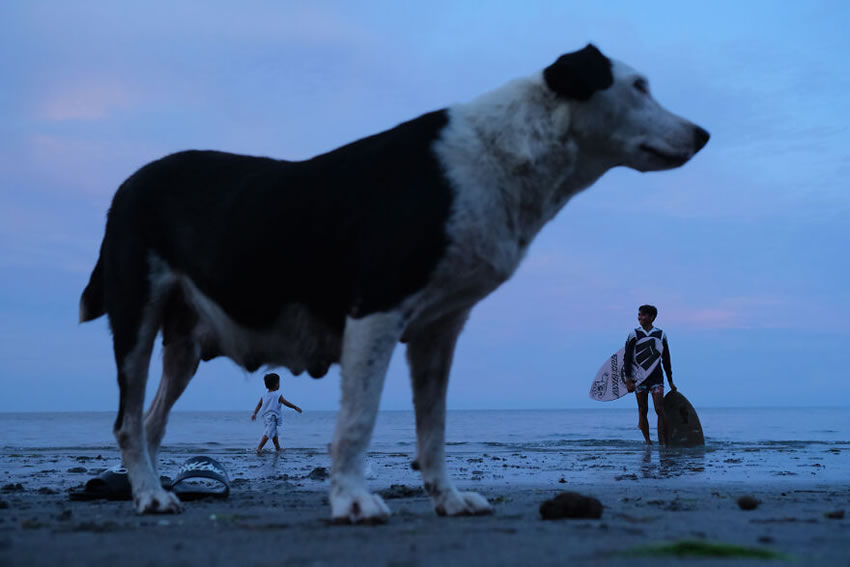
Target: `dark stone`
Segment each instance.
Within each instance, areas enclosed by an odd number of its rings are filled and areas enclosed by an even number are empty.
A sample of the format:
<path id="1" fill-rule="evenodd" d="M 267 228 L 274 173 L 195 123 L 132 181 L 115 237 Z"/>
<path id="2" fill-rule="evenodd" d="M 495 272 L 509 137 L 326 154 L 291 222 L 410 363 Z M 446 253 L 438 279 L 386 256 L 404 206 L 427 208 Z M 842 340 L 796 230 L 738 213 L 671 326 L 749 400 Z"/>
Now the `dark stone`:
<path id="1" fill-rule="evenodd" d="M 316 467 L 305 477 L 314 480 L 325 480 L 329 477 L 329 473 L 325 467 Z"/>
<path id="2" fill-rule="evenodd" d="M 540 514 L 544 520 L 567 518 L 587 518 L 596 519 L 601 518 L 603 506 L 599 500 L 595 498 L 586 496 L 573 492 L 563 492 L 551 499 L 543 502 L 540 506 Z"/>
<path id="3" fill-rule="evenodd" d="M 759 504 L 759 500 L 752 496 L 747 495 L 739 498 L 737 501 L 738 506 L 743 510 L 753 510 L 757 508 Z"/>
<path id="4" fill-rule="evenodd" d="M 387 499 L 418 497 L 422 497 L 426 496 L 425 490 L 421 487 L 412 487 L 405 485 L 393 484 L 388 488 L 383 490 L 378 493 L 382 498 Z"/>
<path id="5" fill-rule="evenodd" d="M 638 480 L 638 478 L 636 474 L 630 473 L 629 474 L 625 474 L 616 476 L 615 479 L 616 481 L 629 480 Z"/>

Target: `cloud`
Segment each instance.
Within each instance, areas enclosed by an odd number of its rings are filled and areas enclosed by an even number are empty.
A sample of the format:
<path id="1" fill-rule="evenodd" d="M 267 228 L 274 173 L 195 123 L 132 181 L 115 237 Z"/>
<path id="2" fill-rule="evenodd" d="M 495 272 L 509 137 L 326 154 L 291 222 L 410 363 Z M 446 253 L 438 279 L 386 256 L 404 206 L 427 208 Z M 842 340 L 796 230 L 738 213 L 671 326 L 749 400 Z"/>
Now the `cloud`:
<path id="1" fill-rule="evenodd" d="M 47 121 L 92 120 L 104 119 L 110 117 L 115 111 L 129 108 L 138 102 L 137 95 L 133 95 L 125 85 L 107 80 L 77 82 L 56 87 L 46 96 L 39 106 L 37 112 L 37 117 Z"/>
<path id="2" fill-rule="evenodd" d="M 732 309 L 726 306 L 718 306 L 707 308 L 695 308 L 691 306 L 682 308 L 676 308 L 670 309 L 668 305 L 665 309 L 664 320 L 668 322 L 673 326 L 698 330 L 733 329 L 741 329 L 750 328 L 751 324 L 747 320 L 746 314 L 737 309 Z"/>
<path id="3" fill-rule="evenodd" d="M 845 327 L 844 323 L 850 312 L 846 307 L 833 305 L 817 297 L 805 297 L 781 294 L 751 295 L 710 298 L 703 296 L 671 297 L 665 301 L 663 316 L 666 325 L 692 330 L 738 329 L 743 330 L 768 329 L 792 329 L 801 330 L 816 328 L 820 331 L 842 331 Z M 801 319 L 801 314 L 805 314 L 805 319 Z"/>

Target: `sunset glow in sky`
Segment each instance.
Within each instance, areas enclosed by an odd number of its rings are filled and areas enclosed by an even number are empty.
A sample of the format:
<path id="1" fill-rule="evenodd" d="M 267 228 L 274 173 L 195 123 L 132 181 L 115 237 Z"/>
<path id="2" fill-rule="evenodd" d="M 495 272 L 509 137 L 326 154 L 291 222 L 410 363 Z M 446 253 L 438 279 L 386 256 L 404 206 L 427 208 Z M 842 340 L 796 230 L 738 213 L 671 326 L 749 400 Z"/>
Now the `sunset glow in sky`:
<path id="1" fill-rule="evenodd" d="M 573 200 L 541 234 L 514 278 L 476 307 L 459 343 L 449 393 L 450 409 L 603 407 L 587 398 L 590 382 L 605 358 L 623 344 L 642 302 L 659 306 L 657 325 L 668 333 L 676 383 L 697 407 L 848 405 L 850 385 L 845 368 L 850 337 L 850 182 L 850 4 L 843 2 L 599 2 L 176 2 L 34 1 L 0 3 L 0 129 L 0 385 L 0 411 L 116 410 L 118 393 L 107 320 L 78 326 L 78 300 L 96 260 L 111 197 L 124 178 L 149 161 L 180 149 L 212 149 L 290 159 L 304 159 L 426 112 L 475 97 L 514 78 L 539 71 L 562 54 L 593 42 L 606 54 L 645 72 L 660 103 L 712 132 L 710 144 L 684 168 L 659 174 L 616 169 Z M 248 375 L 226 359 L 203 364 L 176 410 L 251 410 L 262 388 L 261 372 Z M 306 410 L 337 408 L 339 379 L 337 368 L 321 381 L 285 375 L 281 391 Z M 398 349 L 387 380 L 382 408 L 411 409 L 403 348 Z M 155 389 L 161 367 L 155 355 L 148 391 Z M 632 407 L 629 397 L 609 407 Z"/>

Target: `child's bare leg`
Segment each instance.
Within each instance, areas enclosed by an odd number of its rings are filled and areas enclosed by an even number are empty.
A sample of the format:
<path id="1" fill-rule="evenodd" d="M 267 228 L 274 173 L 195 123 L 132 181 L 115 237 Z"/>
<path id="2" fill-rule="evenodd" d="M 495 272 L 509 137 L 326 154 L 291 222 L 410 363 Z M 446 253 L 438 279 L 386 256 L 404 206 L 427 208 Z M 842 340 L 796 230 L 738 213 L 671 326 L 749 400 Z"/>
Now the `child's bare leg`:
<path id="1" fill-rule="evenodd" d="M 278 436 L 273 436 L 272 441 L 274 445 L 277 452 L 279 452 L 282 450 L 280 445 Z"/>
<path id="2" fill-rule="evenodd" d="M 261 453 L 264 446 L 268 440 L 268 437 L 265 435 L 263 435 L 257 448 L 256 451 L 259 455 Z"/>
<path id="3" fill-rule="evenodd" d="M 644 437 L 646 443 L 651 445 L 648 420 L 648 392 L 644 392 L 636 391 L 635 394 L 637 401 L 639 413 L 639 422 L 638 426 Z"/>
<path id="4" fill-rule="evenodd" d="M 652 392 L 654 408 L 657 415 L 657 430 L 659 443 L 666 447 L 668 443 L 666 428 L 665 428 L 663 416 L 663 390 L 659 389 Z"/>

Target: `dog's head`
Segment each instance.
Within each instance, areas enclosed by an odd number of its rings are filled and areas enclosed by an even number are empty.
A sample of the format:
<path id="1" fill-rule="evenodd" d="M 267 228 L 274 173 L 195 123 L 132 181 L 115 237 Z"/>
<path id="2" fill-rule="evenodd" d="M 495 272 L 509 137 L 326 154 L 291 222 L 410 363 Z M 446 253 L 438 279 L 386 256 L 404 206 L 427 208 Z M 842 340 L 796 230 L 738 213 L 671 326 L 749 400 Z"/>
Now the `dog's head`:
<path id="1" fill-rule="evenodd" d="M 707 143 L 710 135 L 706 130 L 666 110 L 651 97 L 647 78 L 624 64 L 606 57 L 594 46 L 589 44 L 584 49 L 563 55 L 543 71 L 544 83 L 556 96 L 570 105 L 569 134 L 583 150 L 613 165 L 622 165 L 641 171 L 654 171 L 674 168 L 683 165 Z"/>

